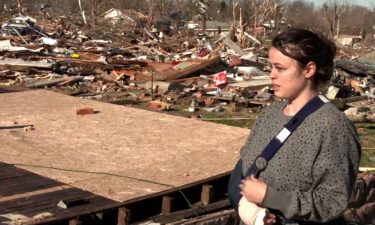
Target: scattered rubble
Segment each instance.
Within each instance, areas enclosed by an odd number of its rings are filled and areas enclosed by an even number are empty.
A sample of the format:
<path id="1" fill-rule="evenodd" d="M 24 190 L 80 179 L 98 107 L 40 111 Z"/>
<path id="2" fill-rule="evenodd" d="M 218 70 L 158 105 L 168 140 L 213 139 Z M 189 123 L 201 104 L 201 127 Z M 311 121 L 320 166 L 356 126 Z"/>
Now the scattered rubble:
<path id="1" fill-rule="evenodd" d="M 375 110 L 375 63 L 361 60 L 336 60 L 336 68 L 334 77 L 331 81 L 332 86 L 329 87 L 327 95 L 330 99 L 345 99 L 340 101 L 346 105 L 344 113 L 353 121 L 358 122 L 374 122 L 375 120 L 374 114 Z"/>
<path id="2" fill-rule="evenodd" d="M 29 16 L 18 16 L 10 18 L 0 28 L 0 85 L 20 85 L 31 89 L 46 88 L 73 96 L 132 106 L 139 105 L 154 111 L 170 111 L 177 110 L 189 113 L 189 117 L 210 120 L 223 118 L 201 118 L 199 114 L 225 111 L 229 113 L 244 111 L 249 112 L 257 111 L 277 99 L 270 88 L 271 81 L 268 76 L 270 69 L 267 60 L 267 42 L 256 38 L 245 32 L 242 37 L 253 43 L 254 47 L 245 49 L 230 38 L 232 34 L 221 33 L 206 35 L 189 29 L 172 32 L 154 28 L 139 27 L 139 21 L 147 20 L 146 16 L 136 12 L 127 12 L 111 9 L 101 15 L 103 22 L 114 28 L 109 32 L 98 32 L 98 27 L 84 30 L 68 16 L 38 20 Z M 354 60 L 341 50 L 335 64 L 335 71 L 327 90 L 322 92 L 342 109 L 349 119 L 356 122 L 375 122 L 375 50 L 361 58 L 357 56 Z M 360 223 L 375 223 L 367 219 L 375 212 L 374 189 L 364 188 L 373 186 L 374 176 L 370 179 L 364 175 L 357 182 L 354 199 L 345 215 L 348 220 Z M 98 113 L 88 106 L 73 108 L 74 115 L 84 115 Z M 33 125 L 18 125 L 14 123 L 1 129 L 23 128 L 26 132 L 34 129 Z M 31 218 L 17 217 L 8 219 L 19 221 L 34 222 L 40 220 L 38 216 Z M 68 206 L 63 202 L 58 206 L 63 208 Z M 359 199 L 359 196 L 367 196 L 367 199 Z M 54 216 L 46 214 L 47 219 Z M 246 118 L 229 118 L 231 119 L 250 119 Z"/>
<path id="3" fill-rule="evenodd" d="M 224 34 L 203 35 L 188 29 L 166 34 L 155 28 L 149 30 L 137 27 L 137 21 L 147 18 L 134 12 L 122 12 L 113 8 L 102 15 L 114 28 L 120 23 L 133 29 L 132 35 L 125 35 L 124 41 L 118 41 L 115 37 L 99 39 L 93 32 L 80 30 L 76 27 L 69 25 L 69 18 L 61 17 L 55 20 L 38 20 L 29 16 L 19 16 L 11 18 L 2 25 L 0 41 L 0 84 L 5 85 L 20 85 L 30 88 L 48 88 L 71 95 L 115 103 L 131 101 L 131 105 L 140 103 L 152 110 L 184 110 L 191 113 L 195 113 L 201 110 L 210 112 L 229 111 L 252 111 L 252 108 L 260 108 L 276 100 L 269 87 L 271 82 L 268 76 L 270 68 L 267 62 L 267 45 L 248 34 L 244 36 L 258 47 L 247 49 L 242 48 Z M 355 121 L 373 121 L 375 62 L 358 60 L 337 60 L 335 75 L 326 94 L 331 100 L 339 100 L 362 96 L 367 96 L 360 106 L 343 103 L 347 109 L 345 113 Z"/>
<path id="4" fill-rule="evenodd" d="M 347 209 L 344 214 L 344 217 L 349 221 L 360 224 L 374 224 L 375 220 L 374 218 L 375 212 L 375 173 L 365 172 L 358 175 L 353 191 L 353 195 Z"/>

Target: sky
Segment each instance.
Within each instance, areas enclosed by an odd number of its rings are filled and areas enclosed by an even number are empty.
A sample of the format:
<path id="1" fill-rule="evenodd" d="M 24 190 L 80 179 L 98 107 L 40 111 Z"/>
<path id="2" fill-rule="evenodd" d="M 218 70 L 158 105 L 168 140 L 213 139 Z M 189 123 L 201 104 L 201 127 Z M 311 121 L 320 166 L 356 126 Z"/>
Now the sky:
<path id="1" fill-rule="evenodd" d="M 371 9 L 375 8 L 375 0 L 345 0 L 351 5 L 358 5 L 362 6 L 367 7 L 370 9 Z M 331 0 L 308 0 L 306 1 L 312 2 L 316 5 L 314 6 L 321 6 L 324 2 L 328 2 Z M 339 2 L 343 1 L 341 0 L 337 1 Z M 333 2 L 332 0 L 330 1 Z"/>

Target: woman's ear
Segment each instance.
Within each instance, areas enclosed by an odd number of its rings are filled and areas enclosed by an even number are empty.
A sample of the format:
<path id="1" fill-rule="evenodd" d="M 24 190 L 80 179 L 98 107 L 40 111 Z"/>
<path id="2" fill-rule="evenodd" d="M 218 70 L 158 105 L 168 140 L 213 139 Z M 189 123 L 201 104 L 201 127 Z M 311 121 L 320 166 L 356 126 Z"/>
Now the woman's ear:
<path id="1" fill-rule="evenodd" d="M 306 73 L 305 74 L 305 78 L 309 78 L 313 77 L 316 71 L 316 63 L 314 62 L 309 62 L 305 67 L 305 69 L 304 69 Z"/>

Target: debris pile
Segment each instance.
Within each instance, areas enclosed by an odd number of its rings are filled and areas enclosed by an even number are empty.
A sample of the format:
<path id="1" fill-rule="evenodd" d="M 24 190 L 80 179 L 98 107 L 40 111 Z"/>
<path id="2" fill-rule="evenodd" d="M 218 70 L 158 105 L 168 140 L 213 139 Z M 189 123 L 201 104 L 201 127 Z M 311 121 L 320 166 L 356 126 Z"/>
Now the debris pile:
<path id="1" fill-rule="evenodd" d="M 199 112 L 218 112 L 225 111 L 230 113 L 243 111 L 250 112 L 256 111 L 273 101 L 278 101 L 270 88 L 271 81 L 268 75 L 271 69 L 267 61 L 267 41 L 259 40 L 245 32 L 243 38 L 254 43 L 254 47 L 245 49 L 230 38 L 234 34 L 220 33 L 207 35 L 187 29 L 181 29 L 177 32 L 171 33 L 156 28 L 148 29 L 138 26 L 140 20 L 145 20 L 145 16 L 136 12 L 130 17 L 112 8 L 103 14 L 103 23 L 113 28 L 109 31 L 100 31 L 97 27 L 82 31 L 79 26 L 69 16 L 41 18 L 41 20 L 28 16 L 16 16 L 2 24 L 0 34 L 0 85 L 21 85 L 31 89 L 46 88 L 73 96 L 132 106 L 137 105 L 158 111 L 185 111 L 192 117 L 198 117 Z M 335 63 L 335 71 L 327 90 L 322 91 L 330 99 L 339 106 L 350 119 L 357 122 L 375 122 L 375 61 L 367 58 L 347 59 L 341 56 Z M 368 218 L 375 213 L 374 177 L 364 174 L 358 178 L 353 197 L 345 216 L 348 220 L 360 223 L 375 223 Z M 73 109 L 75 115 L 83 115 L 97 113 L 93 108 L 86 106 Z M 32 130 L 33 126 L 9 126 L 28 130 Z"/>
<path id="2" fill-rule="evenodd" d="M 121 104 L 143 104 L 153 110 L 184 110 L 192 113 L 201 110 L 212 112 L 228 111 L 233 112 L 244 110 L 252 111 L 276 100 L 269 87 L 271 83 L 268 74 L 271 69 L 267 61 L 267 46 L 249 34 L 244 35 L 255 44 L 253 48 L 244 49 L 231 39 L 229 33 L 206 35 L 186 29 L 168 35 L 155 28 L 149 30 L 137 27 L 134 17 L 123 15 L 112 9 L 103 14 L 104 22 L 113 27 L 120 22 L 128 24 L 127 29 L 133 29 L 133 32 L 120 32 L 121 39 L 115 31 L 112 36 L 107 32 L 99 32 L 94 29 L 82 31 L 67 17 L 52 18 L 37 20 L 29 16 L 18 16 L 10 19 L 2 25 L 0 41 L 0 85 L 21 85 L 31 88 L 49 88 L 70 95 Z M 375 64 L 367 61 L 337 60 L 335 74 L 327 93 L 328 97 L 333 100 L 357 97 L 368 102 L 360 107 L 353 106 L 346 111 L 348 116 L 360 121 L 373 121 L 374 109 L 367 106 L 374 98 L 374 84 Z M 101 35 L 104 39 L 95 39 Z M 345 107 L 350 102 L 345 100 Z M 142 19 L 142 15 L 135 15 Z"/>
<path id="3" fill-rule="evenodd" d="M 16 17 L 3 25 L 2 35 L 0 42 L 0 78 L 2 84 L 16 84 L 23 85 L 29 88 L 53 88 L 71 95 L 84 97 L 113 102 L 128 100 L 146 102 L 149 108 L 159 110 L 169 110 L 180 104 L 185 104 L 188 111 L 193 112 L 202 106 L 208 110 L 222 110 L 217 104 L 224 106 L 230 105 L 231 111 L 241 106 L 263 106 L 267 100 L 272 99 L 268 86 L 271 82 L 267 75 L 269 68 L 265 59 L 248 51 L 243 50 L 235 43 L 224 36 L 214 42 L 211 37 L 204 40 L 192 36 L 190 41 L 185 41 L 178 46 L 170 41 L 175 38 L 165 36 L 161 39 L 156 30 L 143 30 L 147 37 L 146 41 L 133 40 L 134 44 L 127 46 L 115 46 L 111 40 L 103 40 L 93 39 L 80 32 L 61 31 L 48 32 L 39 27 L 36 19 L 29 17 Z M 196 42 L 196 47 L 190 44 Z"/>
<path id="4" fill-rule="evenodd" d="M 375 173 L 364 172 L 360 174 L 357 178 L 353 192 L 352 198 L 344 215 L 347 220 L 353 222 L 360 224 L 375 224 L 375 217 L 374 219 L 375 212 Z"/>
<path id="5" fill-rule="evenodd" d="M 331 85 L 328 90 L 327 95 L 330 99 L 341 99 L 341 102 L 345 104 L 344 112 L 348 118 L 356 122 L 375 122 L 375 106 L 374 102 L 375 96 L 375 64 L 369 61 L 357 59 L 359 60 L 337 60 L 335 66 L 336 68 L 333 79 L 331 81 Z"/>

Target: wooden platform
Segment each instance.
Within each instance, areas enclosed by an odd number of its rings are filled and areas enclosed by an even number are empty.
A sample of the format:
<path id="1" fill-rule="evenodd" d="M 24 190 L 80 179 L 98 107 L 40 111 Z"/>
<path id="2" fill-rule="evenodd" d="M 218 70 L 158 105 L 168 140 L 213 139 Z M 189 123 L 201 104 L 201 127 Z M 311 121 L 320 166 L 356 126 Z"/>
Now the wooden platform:
<path id="1" fill-rule="evenodd" d="M 143 110 L 72 97 L 40 90 L 15 93 L 0 94 L 1 109 L 0 114 L 0 128 L 1 160 L 40 175 L 116 201 L 124 201 L 170 189 L 174 186 L 180 186 L 220 174 L 231 170 L 239 156 L 239 151 L 247 137 L 250 130 L 174 116 Z M 92 115 L 78 116 L 73 114 L 73 109 L 80 106 L 91 106 L 98 112 Z M 34 130 L 23 129 L 22 125 L 34 125 Z"/>
<path id="2" fill-rule="evenodd" d="M 106 208 L 118 206 L 121 203 L 109 199 L 54 180 L 47 178 L 41 176 L 5 163 L 0 162 L 0 223 L 13 220 L 11 219 L 18 214 L 26 217 L 22 221 L 26 224 L 36 223 L 40 221 L 44 221 L 53 220 L 57 221 L 61 219 L 78 217 L 81 214 L 99 212 Z M 65 208 L 57 206 L 60 200 L 70 207 Z"/>

